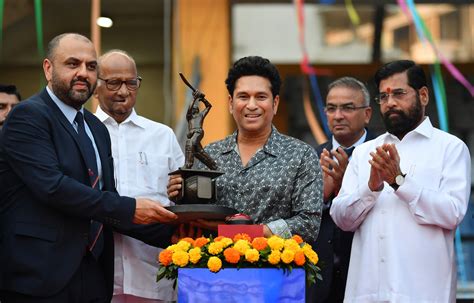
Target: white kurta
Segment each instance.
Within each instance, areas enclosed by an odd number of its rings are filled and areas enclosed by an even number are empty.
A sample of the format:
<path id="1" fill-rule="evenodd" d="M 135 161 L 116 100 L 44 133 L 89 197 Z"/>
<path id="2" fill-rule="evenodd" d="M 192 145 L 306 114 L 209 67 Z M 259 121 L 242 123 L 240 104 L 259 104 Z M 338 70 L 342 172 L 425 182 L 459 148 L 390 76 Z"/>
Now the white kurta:
<path id="1" fill-rule="evenodd" d="M 169 205 L 170 201 L 167 196 L 168 173 L 177 169 L 184 164 L 184 157 L 173 131 L 169 127 L 137 115 L 135 111 L 124 121 L 119 124 L 98 107 L 96 115 L 106 126 L 110 133 L 117 191 L 122 195 L 133 197 L 146 197 L 160 202 L 164 205 Z M 163 280 L 156 284 L 156 276 L 158 269 L 156 257 L 162 249 L 150 246 L 130 237 L 115 233 L 115 264 L 114 294 L 127 294 L 139 297 L 169 301 L 176 300 L 176 294 L 173 290 L 171 281 Z"/>
<path id="2" fill-rule="evenodd" d="M 333 200 L 331 215 L 338 226 L 344 230 L 355 231 L 344 302 L 411 302 L 415 303 L 432 302 L 455 302 L 456 284 L 456 273 L 455 255 L 453 245 L 455 229 L 466 213 L 471 185 L 470 158 L 468 149 L 464 143 L 456 137 L 432 127 L 428 117 L 423 122 L 401 140 L 387 133 L 356 148 L 346 171 L 339 196 Z M 394 143 L 400 156 L 400 165 L 402 173 L 407 173 L 405 182 L 396 192 L 385 182 L 382 192 L 373 192 L 367 187 L 370 174 L 369 153 L 384 143 Z"/>

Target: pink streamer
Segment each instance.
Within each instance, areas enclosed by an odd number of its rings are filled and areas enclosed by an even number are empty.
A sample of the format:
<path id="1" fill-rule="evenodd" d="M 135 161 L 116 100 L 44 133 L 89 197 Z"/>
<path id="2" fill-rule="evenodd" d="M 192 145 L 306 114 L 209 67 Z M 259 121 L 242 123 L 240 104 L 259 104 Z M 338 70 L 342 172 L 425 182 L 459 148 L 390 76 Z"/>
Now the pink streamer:
<path id="1" fill-rule="evenodd" d="M 424 38 L 429 41 L 430 44 L 433 49 L 438 57 L 445 67 L 453 77 L 465 87 L 467 88 L 473 98 L 474 96 L 474 87 L 461 73 L 442 53 L 436 46 L 433 41 L 429 40 L 424 34 L 424 37 L 420 37 L 420 39 Z M 404 13 L 410 18 L 413 23 L 415 22 L 413 15 L 409 9 L 405 1 L 403 0 L 397 0 L 397 2 Z"/>

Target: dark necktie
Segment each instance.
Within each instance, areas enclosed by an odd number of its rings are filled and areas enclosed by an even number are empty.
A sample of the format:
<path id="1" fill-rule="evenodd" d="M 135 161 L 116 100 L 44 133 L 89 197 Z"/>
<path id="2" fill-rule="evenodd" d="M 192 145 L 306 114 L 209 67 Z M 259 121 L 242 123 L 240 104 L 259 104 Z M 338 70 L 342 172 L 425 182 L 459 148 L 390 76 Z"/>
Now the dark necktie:
<path id="1" fill-rule="evenodd" d="M 347 148 L 343 148 L 345 152 L 348 156 L 348 158 L 350 158 L 352 154 L 352 153 L 355 148 L 354 146 Z"/>
<path id="2" fill-rule="evenodd" d="M 98 180 L 99 180 L 96 156 L 95 151 L 90 138 L 87 134 L 85 130 L 84 119 L 82 113 L 78 112 L 76 115 L 75 119 L 74 119 L 78 126 L 77 130 L 78 134 L 79 142 L 81 146 L 87 167 L 90 183 L 92 188 L 98 189 Z M 91 220 L 89 235 L 89 240 L 88 249 L 97 260 L 99 256 L 103 249 L 103 238 L 102 231 L 103 227 L 101 223 L 93 220 Z"/>

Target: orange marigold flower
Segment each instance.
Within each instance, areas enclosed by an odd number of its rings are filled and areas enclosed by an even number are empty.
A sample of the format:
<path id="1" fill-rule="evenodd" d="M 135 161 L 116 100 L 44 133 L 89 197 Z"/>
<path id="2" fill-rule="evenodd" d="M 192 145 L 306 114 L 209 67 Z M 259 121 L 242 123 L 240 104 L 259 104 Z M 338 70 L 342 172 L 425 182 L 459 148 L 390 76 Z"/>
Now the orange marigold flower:
<path id="1" fill-rule="evenodd" d="M 207 244 L 209 241 L 209 239 L 204 237 L 200 237 L 196 239 L 195 238 L 194 245 L 195 247 L 199 247 L 200 248 Z"/>
<path id="2" fill-rule="evenodd" d="M 253 239 L 252 243 L 252 247 L 259 251 L 263 250 L 268 247 L 267 239 L 264 237 L 257 237 Z"/>
<path id="3" fill-rule="evenodd" d="M 218 257 L 214 256 L 210 257 L 207 263 L 207 265 L 210 271 L 215 272 L 219 271 L 220 270 L 222 266 L 222 262 Z"/>
<path id="4" fill-rule="evenodd" d="M 304 265 L 306 261 L 305 256 L 303 251 L 299 251 L 295 253 L 294 260 L 295 264 L 299 266 L 303 266 Z"/>
<path id="5" fill-rule="evenodd" d="M 162 265 L 167 266 L 171 264 L 172 260 L 173 251 L 166 249 L 162 251 L 161 251 L 159 255 L 159 261 Z"/>
<path id="6" fill-rule="evenodd" d="M 301 236 L 297 235 L 293 235 L 292 238 L 294 240 L 299 244 L 303 243 L 303 240 Z"/>
<path id="7" fill-rule="evenodd" d="M 240 233 L 236 234 L 233 238 L 233 241 L 236 242 L 239 240 L 248 240 L 246 241 L 251 242 L 251 238 L 248 234 L 244 233 Z"/>
<path id="8" fill-rule="evenodd" d="M 230 247 L 225 249 L 223 255 L 224 253 L 225 260 L 230 263 L 235 264 L 239 262 L 240 258 L 240 252 L 235 249 Z"/>
<path id="9" fill-rule="evenodd" d="M 218 242 L 222 240 L 222 239 L 226 237 L 223 236 L 219 236 L 215 238 L 214 237 L 214 242 Z"/>

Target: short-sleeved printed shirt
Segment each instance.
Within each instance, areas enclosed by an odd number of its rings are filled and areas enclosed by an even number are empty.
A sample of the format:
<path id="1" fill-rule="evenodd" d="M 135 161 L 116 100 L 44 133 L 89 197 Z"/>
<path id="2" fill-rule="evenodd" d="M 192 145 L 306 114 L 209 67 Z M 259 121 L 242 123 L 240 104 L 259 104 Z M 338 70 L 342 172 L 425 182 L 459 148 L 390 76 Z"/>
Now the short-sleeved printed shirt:
<path id="1" fill-rule="evenodd" d="M 314 241 L 317 237 L 321 219 L 322 195 L 322 176 L 317 155 L 312 147 L 297 139 L 279 133 L 276 128 L 272 126 L 272 132 L 266 144 L 253 156 L 245 167 L 242 164 L 237 145 L 237 131 L 224 139 L 210 144 L 204 149 L 217 162 L 219 169 L 225 173 L 216 179 L 217 189 L 217 204 L 233 208 L 252 217 L 253 222 L 266 224 L 274 234 L 287 238 L 294 234 L 301 235 L 305 241 Z M 203 164 L 199 162 L 197 166 L 203 169 Z"/>

